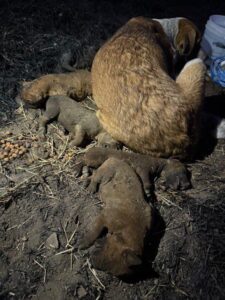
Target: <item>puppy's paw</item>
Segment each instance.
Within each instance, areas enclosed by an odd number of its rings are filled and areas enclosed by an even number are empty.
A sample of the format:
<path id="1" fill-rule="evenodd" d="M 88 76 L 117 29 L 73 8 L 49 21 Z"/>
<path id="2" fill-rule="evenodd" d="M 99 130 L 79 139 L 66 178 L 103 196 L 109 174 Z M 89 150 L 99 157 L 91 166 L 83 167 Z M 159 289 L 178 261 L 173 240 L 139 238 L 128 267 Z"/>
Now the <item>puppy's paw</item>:
<path id="1" fill-rule="evenodd" d="M 79 161 L 75 164 L 74 169 L 74 176 L 77 177 L 81 176 L 83 172 L 83 169 L 84 165 L 82 161 Z"/>
<path id="2" fill-rule="evenodd" d="M 98 183 L 96 183 L 92 181 L 91 181 L 87 188 L 88 192 L 92 194 L 96 193 L 97 191 L 97 187 L 98 189 L 97 184 Z"/>

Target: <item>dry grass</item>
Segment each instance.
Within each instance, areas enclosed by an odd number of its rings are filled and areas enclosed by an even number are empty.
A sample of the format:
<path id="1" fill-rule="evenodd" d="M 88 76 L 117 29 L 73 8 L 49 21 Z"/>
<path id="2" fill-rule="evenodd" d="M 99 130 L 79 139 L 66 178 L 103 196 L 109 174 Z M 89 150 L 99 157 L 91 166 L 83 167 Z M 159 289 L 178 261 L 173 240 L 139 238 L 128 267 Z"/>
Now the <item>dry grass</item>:
<path id="1" fill-rule="evenodd" d="M 138 15 L 146 15 L 155 17 L 186 16 L 197 22 L 202 29 L 209 15 L 223 11 L 224 1 L 206 3 L 202 1 L 183 3 L 163 1 L 130 1 L 79 1 L 67 0 L 61 3 L 48 0 L 44 2 L 36 1 L 4 1 L 1 11 L 0 52 L 1 69 L 0 74 L 0 119 L 1 133 L 12 130 L 11 142 L 20 138 L 25 141 L 32 143 L 28 153 L 8 164 L 0 164 L 0 234 L 1 243 L 0 247 L 1 277 L 4 269 L 10 270 L 9 275 L 1 287 L 0 299 L 26 299 L 38 294 L 43 299 L 53 297 L 48 291 L 62 291 L 62 299 L 78 298 L 77 287 L 83 286 L 87 292 L 86 299 L 143 299 L 224 298 L 225 275 L 224 214 L 225 210 L 224 201 L 225 186 L 224 177 L 224 145 L 218 145 L 214 152 L 205 159 L 190 165 L 192 173 L 193 190 L 175 193 L 156 190 L 156 207 L 167 228 L 158 227 L 152 237 L 151 243 L 155 243 L 158 236 L 162 236 L 153 266 L 158 273 L 158 277 L 141 279 L 131 284 L 123 282 L 104 273 L 93 270 L 90 264 L 88 252 L 77 252 L 77 239 L 82 229 L 82 222 L 77 223 L 77 216 L 86 218 L 97 205 L 98 199 L 88 194 L 82 186 L 82 180 L 74 177 L 74 166 L 77 156 L 87 149 L 69 147 L 68 139 L 57 125 L 51 124 L 46 141 L 37 140 L 37 122 L 22 108 L 15 112 L 16 104 L 14 100 L 18 92 L 20 81 L 31 80 L 41 75 L 54 72 L 58 64 L 60 55 L 69 49 L 74 49 L 73 60 L 81 54 L 81 49 L 87 51 L 93 45 L 96 51 L 100 44 L 131 16 Z M 60 248 L 53 253 L 45 248 L 45 241 L 51 232 L 58 232 Z M 86 65 L 90 67 L 90 62 L 85 55 L 81 57 Z"/>

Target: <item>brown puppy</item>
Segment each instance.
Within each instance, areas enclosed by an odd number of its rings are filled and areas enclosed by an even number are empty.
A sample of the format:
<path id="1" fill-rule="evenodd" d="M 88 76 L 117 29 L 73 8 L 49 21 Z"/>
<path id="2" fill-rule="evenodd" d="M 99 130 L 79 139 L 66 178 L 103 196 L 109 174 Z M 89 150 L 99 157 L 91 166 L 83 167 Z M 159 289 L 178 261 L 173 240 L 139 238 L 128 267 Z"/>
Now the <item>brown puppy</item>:
<path id="1" fill-rule="evenodd" d="M 171 45 L 161 25 L 156 21 L 141 17 L 130 19 L 99 51 L 95 57 L 92 67 L 92 89 L 94 99 L 99 109 L 97 116 L 105 129 L 112 137 L 138 152 L 160 157 L 167 157 L 174 156 L 184 159 L 191 158 L 194 153 L 199 134 L 199 114 L 202 106 L 205 72 L 205 66 L 199 58 L 187 63 L 175 81 L 170 76 L 172 57 L 172 50 Z"/>
<path id="2" fill-rule="evenodd" d="M 85 107 L 81 104 L 68 97 L 64 96 L 52 96 L 47 100 L 46 105 L 46 109 L 41 119 L 40 126 L 42 131 L 42 135 L 46 133 L 46 124 L 56 118 L 60 124 L 70 133 L 70 137 L 72 140 L 72 145 L 77 146 L 81 145 L 85 139 L 97 139 L 99 144 L 105 147 L 109 146 L 114 148 L 118 147 L 119 143 L 112 139 L 109 134 L 105 132 L 96 116 L 96 112 Z"/>
<path id="3" fill-rule="evenodd" d="M 44 103 L 49 96 L 61 95 L 68 96 L 78 101 L 84 99 L 88 95 L 92 94 L 91 81 L 91 75 L 89 71 L 85 70 L 78 70 L 74 72 L 62 74 L 50 74 L 42 76 L 30 82 L 24 82 L 22 89 L 18 98 L 22 100 L 26 104 L 33 106 L 37 106 Z"/>
<path id="4" fill-rule="evenodd" d="M 99 185 L 99 197 L 103 203 L 103 207 L 101 212 L 90 227 L 83 241 L 80 245 L 80 248 L 87 248 L 93 244 L 105 228 L 107 233 L 103 247 L 97 249 L 92 259 L 92 263 L 94 267 L 111 273 L 117 276 L 129 274 L 133 272 L 132 267 L 142 264 L 141 258 L 143 253 L 144 239 L 147 231 L 150 229 L 152 217 L 152 208 L 145 202 L 142 186 L 137 176 L 131 167 L 126 163 L 115 158 L 108 158 L 92 177 L 89 188 L 91 192 L 95 192 Z"/>
<path id="5" fill-rule="evenodd" d="M 154 158 L 147 155 L 142 155 L 140 154 L 121 151 L 117 151 L 112 149 L 94 148 L 90 148 L 84 155 L 76 166 L 76 175 L 80 175 L 83 166 L 87 166 L 97 168 L 108 159 L 112 157 L 123 161 L 129 164 L 136 172 L 142 180 L 144 189 L 147 195 L 149 195 L 151 188 L 151 182 L 153 182 L 154 177 L 158 176 L 162 173 L 164 175 L 167 186 L 175 190 L 179 189 L 183 190 L 190 187 L 190 182 L 188 178 L 187 170 L 183 164 L 177 160 L 171 159 L 166 159 Z"/>

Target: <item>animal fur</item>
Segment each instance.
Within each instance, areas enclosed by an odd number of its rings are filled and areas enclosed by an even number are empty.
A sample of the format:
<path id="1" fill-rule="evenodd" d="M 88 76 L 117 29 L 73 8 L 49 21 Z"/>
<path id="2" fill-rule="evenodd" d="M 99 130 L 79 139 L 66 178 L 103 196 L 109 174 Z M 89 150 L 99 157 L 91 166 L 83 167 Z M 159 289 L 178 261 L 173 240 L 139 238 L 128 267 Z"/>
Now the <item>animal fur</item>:
<path id="1" fill-rule="evenodd" d="M 51 120 L 57 119 L 60 124 L 69 132 L 72 140 L 72 145 L 77 146 L 81 145 L 85 139 L 92 139 L 96 138 L 100 145 L 113 147 L 117 147 L 119 143 L 113 140 L 105 131 L 102 127 L 97 118 L 95 112 L 85 107 L 81 104 L 68 97 L 64 96 L 52 96 L 47 100 L 46 105 L 46 109 L 41 119 L 40 124 L 41 130 L 44 135 L 46 131 L 46 126 Z"/>
<path id="2" fill-rule="evenodd" d="M 186 18 L 178 17 L 179 18 L 157 19 L 153 19 L 160 23 L 163 28 L 163 29 L 170 41 L 174 49 L 178 52 L 180 56 L 190 56 L 193 51 L 199 44 L 200 43 L 201 35 L 199 30 L 194 23 L 187 19 Z"/>
<path id="3" fill-rule="evenodd" d="M 142 186 L 137 176 L 131 167 L 126 163 L 115 158 L 108 158 L 92 177 L 89 190 L 94 193 L 99 185 L 99 196 L 104 205 L 101 212 L 90 227 L 83 241 L 80 245 L 80 248 L 87 248 L 93 244 L 105 228 L 107 232 L 103 247 L 97 249 L 92 259 L 92 263 L 94 267 L 111 273 L 117 276 L 130 274 L 133 272 L 132 267 L 140 265 L 144 246 L 144 240 L 146 233 L 150 228 L 152 219 L 152 211 L 151 206 L 145 202 Z"/>
<path id="4" fill-rule="evenodd" d="M 205 71 L 205 66 L 199 58 L 187 63 L 175 81 L 170 77 L 173 52 L 168 38 L 159 22 L 142 17 L 138 17 L 130 20 L 104 45 L 100 49 L 96 55 L 92 67 L 92 85 L 93 97 L 99 109 L 97 116 L 105 129 L 112 137 L 138 152 L 160 157 L 177 157 L 181 159 L 190 159 L 194 155 L 199 136 L 199 129 L 200 115 L 203 98 Z"/>
<path id="5" fill-rule="evenodd" d="M 42 76 L 30 82 L 24 82 L 19 97 L 24 103 L 33 106 L 38 106 L 44 103 L 48 97 L 57 95 L 61 95 L 68 96 L 78 101 L 84 99 L 87 95 L 91 95 L 92 91 L 91 84 L 91 75 L 89 71 L 85 70 L 78 70 L 75 72 L 60 74 L 50 74 Z"/>
<path id="6" fill-rule="evenodd" d="M 143 184 L 144 189 L 147 195 L 149 195 L 151 190 L 153 179 L 161 174 L 164 176 L 167 187 L 169 187 L 175 190 L 180 189 L 186 189 L 190 187 L 190 183 L 186 167 L 182 163 L 177 160 L 171 159 L 155 158 L 145 155 L 140 154 L 121 151 L 117 151 L 112 149 L 105 149 L 96 147 L 88 150 L 80 160 L 76 166 L 76 175 L 80 175 L 83 166 L 98 168 L 102 164 L 109 158 L 115 158 L 125 162 L 129 164 L 135 171 L 141 179 Z"/>

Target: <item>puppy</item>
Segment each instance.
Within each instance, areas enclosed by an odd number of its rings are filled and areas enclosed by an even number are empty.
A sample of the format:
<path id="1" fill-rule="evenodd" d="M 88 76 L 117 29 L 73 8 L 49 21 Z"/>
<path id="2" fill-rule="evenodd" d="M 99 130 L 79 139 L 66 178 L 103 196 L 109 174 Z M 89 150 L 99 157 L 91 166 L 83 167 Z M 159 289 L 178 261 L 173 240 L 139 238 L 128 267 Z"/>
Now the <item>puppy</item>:
<path id="1" fill-rule="evenodd" d="M 154 158 L 147 155 L 142 155 L 140 154 L 121 151 L 117 151 L 112 149 L 105 149 L 96 147 L 89 149 L 79 161 L 76 166 L 75 171 L 76 175 L 80 175 L 82 170 L 83 166 L 87 166 L 97 168 L 102 164 L 109 158 L 115 158 L 125 162 L 129 164 L 135 171 L 138 174 L 142 181 L 144 189 L 147 195 L 151 194 L 150 193 L 152 184 L 154 177 L 158 176 L 162 173 L 164 177 L 166 182 L 166 186 L 171 188 L 175 190 L 179 189 L 184 190 L 190 187 L 190 182 L 188 176 L 187 170 L 183 164 L 177 160 L 171 159 L 166 159 Z"/>
<path id="2" fill-rule="evenodd" d="M 60 95 L 68 96 L 78 101 L 84 99 L 87 95 L 91 95 L 92 91 L 91 82 L 91 75 L 89 71 L 85 70 L 78 70 L 74 72 L 62 74 L 50 74 L 42 76 L 30 82 L 24 82 L 21 91 L 16 101 L 22 101 L 22 102 L 31 106 L 40 106 L 45 103 L 47 98 L 51 96 Z"/>
<path id="3" fill-rule="evenodd" d="M 160 23 L 175 51 L 177 51 L 180 56 L 190 56 L 191 54 L 200 43 L 201 37 L 200 31 L 199 30 L 194 23 L 189 20 L 185 18 L 179 17 L 180 18 L 158 19 L 153 19 L 156 21 Z"/>
<path id="4" fill-rule="evenodd" d="M 113 148 L 119 147 L 118 143 L 111 138 L 110 135 L 105 132 L 96 116 L 95 111 L 89 109 L 83 106 L 79 103 L 68 97 L 64 96 L 52 96 L 47 100 L 46 105 L 46 109 L 40 121 L 41 134 L 45 136 L 46 130 L 46 125 L 54 119 L 57 119 L 60 124 L 70 133 L 70 138 L 72 141 L 71 146 L 79 146 L 83 143 L 85 139 L 94 139 L 98 140 L 98 144 L 105 147 L 109 146 Z"/>
<path id="5" fill-rule="evenodd" d="M 100 48 L 95 57 L 92 66 L 92 87 L 93 97 L 98 107 L 97 116 L 106 131 L 115 139 L 123 143 L 134 151 L 159 157 L 176 157 L 180 159 L 190 159 L 194 156 L 199 136 L 199 128 L 200 116 L 203 99 L 205 72 L 205 66 L 199 58 L 187 63 L 175 81 L 170 77 L 173 58 L 173 53 L 171 44 L 161 25 L 158 21 L 141 17 L 130 19 L 108 42 Z M 186 52 L 185 46 L 179 46 Z M 177 35 L 176 41 L 177 45 L 179 40 Z"/>
<path id="6" fill-rule="evenodd" d="M 152 209 L 145 201 L 142 186 L 137 176 L 131 167 L 126 163 L 115 158 L 108 158 L 91 178 L 91 183 L 88 189 L 94 193 L 99 185 L 99 197 L 103 203 L 103 207 L 100 213 L 88 230 L 86 235 L 80 245 L 81 249 L 87 248 L 92 245 L 105 229 L 107 233 L 102 247 L 98 247 L 92 258 L 92 263 L 95 268 L 103 270 L 117 276 L 132 274 L 135 266 L 141 265 L 145 237 L 151 226 L 152 218 Z"/>

